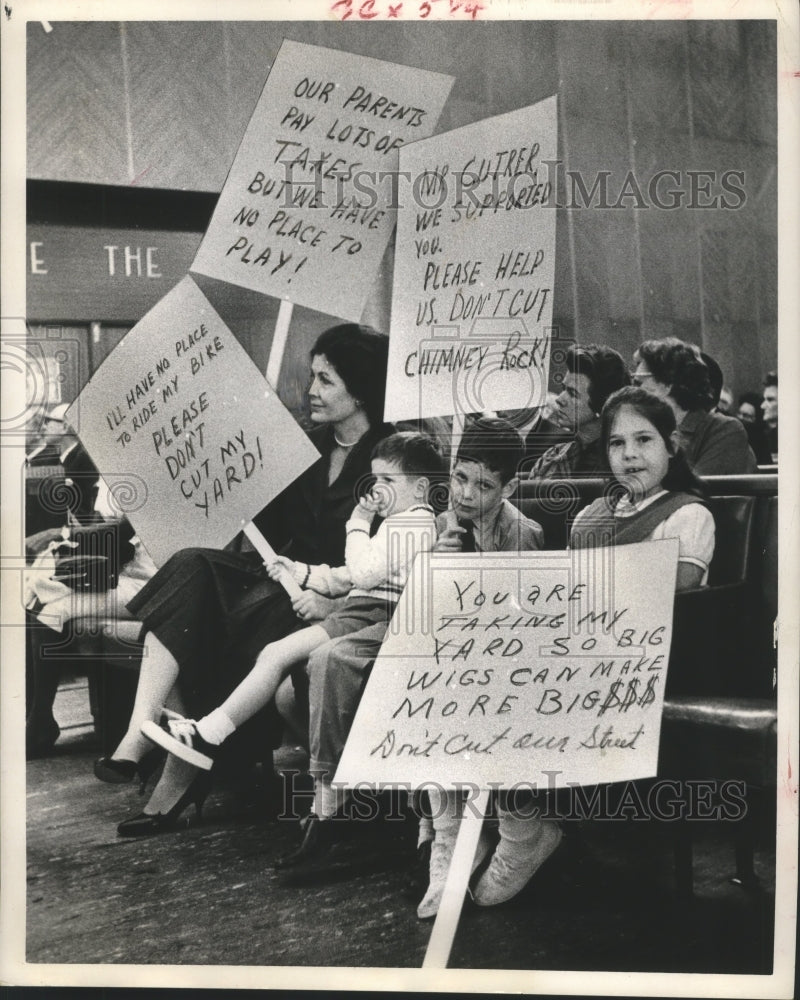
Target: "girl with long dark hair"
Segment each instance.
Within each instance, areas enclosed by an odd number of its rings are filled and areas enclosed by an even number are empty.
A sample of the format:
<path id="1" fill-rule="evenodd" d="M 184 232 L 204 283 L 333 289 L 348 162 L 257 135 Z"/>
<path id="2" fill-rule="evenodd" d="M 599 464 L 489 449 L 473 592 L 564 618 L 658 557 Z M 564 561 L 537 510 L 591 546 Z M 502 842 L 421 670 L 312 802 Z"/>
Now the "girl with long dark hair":
<path id="1" fill-rule="evenodd" d="M 604 495 L 589 505 L 575 519 L 570 538 L 570 549 L 617 545 L 676 537 L 679 543 L 676 591 L 705 585 L 714 548 L 714 520 L 703 500 L 705 491 L 678 446 L 675 415 L 669 403 L 641 387 L 626 387 L 609 396 L 601 412 L 601 439 L 614 478 Z M 500 840 L 488 867 L 472 890 L 477 905 L 488 906 L 505 902 L 521 891 L 545 861 L 552 856 L 563 838 L 558 820 L 540 818 L 527 802 L 523 811 L 502 795 L 498 807 Z"/>

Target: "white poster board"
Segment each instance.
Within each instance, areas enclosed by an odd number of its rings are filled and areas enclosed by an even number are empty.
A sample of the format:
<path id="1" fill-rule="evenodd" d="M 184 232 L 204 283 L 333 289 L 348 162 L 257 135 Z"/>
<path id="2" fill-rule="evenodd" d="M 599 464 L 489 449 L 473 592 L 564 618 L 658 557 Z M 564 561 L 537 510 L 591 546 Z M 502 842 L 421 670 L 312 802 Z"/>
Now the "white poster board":
<path id="1" fill-rule="evenodd" d="M 411 196 L 397 189 L 398 151 L 403 144 L 432 134 L 453 82 L 452 77 L 321 47 L 284 40 L 239 148 L 191 270 L 358 323 L 393 228 L 398 199 Z"/>
<path id="2" fill-rule="evenodd" d="M 187 276 L 135 325 L 105 361 L 70 408 L 68 418 L 156 564 L 161 565 L 174 551 L 191 546 L 223 547 L 246 523 L 317 459 L 319 454 L 194 281 Z"/>
<path id="3" fill-rule="evenodd" d="M 392 302 L 386 419 L 390 421 L 501 409 L 519 409 L 541 405 L 547 392 L 555 253 L 555 218 L 548 163 L 556 160 L 557 138 L 556 97 L 551 97 L 537 104 L 427 139 L 400 150 L 400 174 L 415 177 L 414 203 L 402 205 L 399 211 Z"/>
<path id="4" fill-rule="evenodd" d="M 661 716 L 670 646 L 678 547 L 675 539 L 613 547 L 559 552 L 419 555 L 364 692 L 335 780 L 344 784 L 421 786 L 427 783 L 509 788 L 524 782 L 544 788 L 638 779 L 656 775 Z"/>

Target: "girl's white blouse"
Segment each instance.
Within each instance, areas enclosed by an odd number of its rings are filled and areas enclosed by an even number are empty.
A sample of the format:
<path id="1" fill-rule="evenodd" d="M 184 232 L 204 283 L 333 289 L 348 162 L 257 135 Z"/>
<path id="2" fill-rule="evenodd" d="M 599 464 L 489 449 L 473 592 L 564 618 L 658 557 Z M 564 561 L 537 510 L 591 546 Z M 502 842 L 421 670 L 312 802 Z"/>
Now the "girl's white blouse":
<path id="1" fill-rule="evenodd" d="M 648 540 L 661 540 L 667 538 L 677 538 L 679 542 L 679 562 L 691 563 L 700 567 L 704 571 L 699 585 L 705 585 L 708 577 L 708 567 L 714 552 L 715 536 L 715 527 L 713 517 L 709 509 L 699 502 L 684 505 L 659 524 L 650 535 Z M 667 491 L 661 490 L 637 504 L 633 504 L 624 497 L 615 508 L 615 516 L 623 518 L 643 510 Z M 586 511 L 582 511 L 575 517 L 576 524 Z"/>

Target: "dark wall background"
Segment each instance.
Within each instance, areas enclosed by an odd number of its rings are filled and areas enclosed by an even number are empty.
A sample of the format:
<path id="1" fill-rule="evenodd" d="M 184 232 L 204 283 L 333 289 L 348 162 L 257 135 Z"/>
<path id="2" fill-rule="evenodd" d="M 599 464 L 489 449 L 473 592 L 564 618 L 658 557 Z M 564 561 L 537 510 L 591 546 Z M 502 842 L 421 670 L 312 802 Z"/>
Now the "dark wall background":
<path id="1" fill-rule="evenodd" d="M 630 171 L 643 191 L 656 170 L 677 170 L 688 190 L 687 171 L 744 171 L 745 203 L 736 209 L 638 207 L 632 195 L 617 208 L 577 207 L 559 210 L 554 318 L 563 335 L 608 343 L 628 357 L 642 339 L 673 334 L 693 340 L 718 359 L 734 392 L 755 388 L 777 360 L 776 36 L 774 22 L 674 22 L 274 23 L 53 23 L 49 34 L 35 21 L 28 29 L 28 176 L 30 180 L 140 188 L 144 200 L 170 192 L 218 192 L 283 37 L 451 74 L 457 79 L 440 121 L 439 132 L 559 94 L 559 151 L 565 172 L 579 171 L 588 189 L 599 172 L 606 171 L 610 203 L 615 203 Z M 205 279 L 202 287 L 260 366 L 265 365 L 278 302 Z M 280 392 L 290 406 L 299 405 L 308 346 L 332 318 L 296 308 Z M 392 254 L 390 246 L 363 320 L 388 330 Z M 195 243 L 206 222 L 202 198 L 186 209 L 177 226 Z M 101 322 L 109 317 L 75 315 L 75 304 L 59 320 Z M 29 280 L 29 318 L 38 319 L 34 284 Z M 52 205 L 37 222 L 58 222 Z M 169 289 L 152 285 L 154 301 Z M 137 228 L 136 211 L 125 224 Z M 569 199 L 567 182 L 559 193 Z"/>

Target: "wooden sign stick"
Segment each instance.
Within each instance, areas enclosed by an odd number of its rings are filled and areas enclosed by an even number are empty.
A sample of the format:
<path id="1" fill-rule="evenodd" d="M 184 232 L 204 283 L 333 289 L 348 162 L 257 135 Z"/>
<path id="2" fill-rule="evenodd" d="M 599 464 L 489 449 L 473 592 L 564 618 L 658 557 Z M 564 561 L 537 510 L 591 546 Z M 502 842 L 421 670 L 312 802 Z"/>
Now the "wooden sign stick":
<path id="1" fill-rule="evenodd" d="M 422 968 L 446 968 L 459 920 L 477 846 L 488 803 L 489 789 L 480 789 L 476 798 L 465 807 L 464 814 L 460 824 L 453 856 L 450 865 L 443 895 L 432 931 Z"/>
<path id="2" fill-rule="evenodd" d="M 466 422 L 466 414 L 460 411 L 453 413 L 453 420 L 451 438 L 451 444 L 450 471 L 452 472 L 455 466 L 457 453 L 463 436 Z"/>
<path id="3" fill-rule="evenodd" d="M 249 522 L 243 529 L 243 532 L 256 550 L 261 556 L 265 563 L 273 563 L 278 556 L 253 522 Z M 290 574 L 282 570 L 279 576 L 278 581 L 284 588 L 293 600 L 301 595 L 302 589 Z"/>
<path id="4" fill-rule="evenodd" d="M 266 370 L 266 379 L 277 393 L 277 388 L 291 320 L 293 311 L 293 302 L 281 299 Z"/>
<path id="5" fill-rule="evenodd" d="M 294 304 L 286 300 L 281 300 L 266 371 L 266 379 L 276 392 Z M 272 562 L 277 558 L 276 553 L 252 521 L 244 527 L 243 532 L 265 562 Z M 284 588 L 292 599 L 299 597 L 303 590 L 288 573 L 281 573 L 278 581 Z"/>

